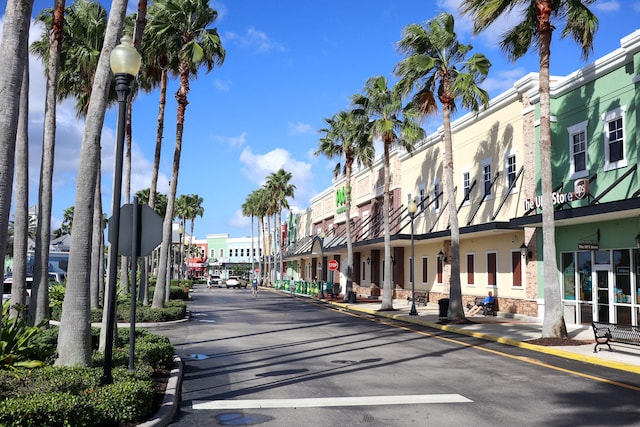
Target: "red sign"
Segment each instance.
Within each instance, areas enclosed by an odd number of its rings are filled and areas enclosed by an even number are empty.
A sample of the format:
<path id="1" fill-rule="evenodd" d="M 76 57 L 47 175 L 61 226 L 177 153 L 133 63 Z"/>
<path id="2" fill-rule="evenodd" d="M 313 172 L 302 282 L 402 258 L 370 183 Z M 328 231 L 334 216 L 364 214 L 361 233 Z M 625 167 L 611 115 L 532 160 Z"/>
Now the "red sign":
<path id="1" fill-rule="evenodd" d="M 255 268 L 255 272 L 258 273 L 260 270 L 260 268 Z"/>
<path id="2" fill-rule="evenodd" d="M 328 262 L 328 266 L 329 270 L 334 271 L 338 270 L 339 264 L 337 260 L 331 260 Z"/>

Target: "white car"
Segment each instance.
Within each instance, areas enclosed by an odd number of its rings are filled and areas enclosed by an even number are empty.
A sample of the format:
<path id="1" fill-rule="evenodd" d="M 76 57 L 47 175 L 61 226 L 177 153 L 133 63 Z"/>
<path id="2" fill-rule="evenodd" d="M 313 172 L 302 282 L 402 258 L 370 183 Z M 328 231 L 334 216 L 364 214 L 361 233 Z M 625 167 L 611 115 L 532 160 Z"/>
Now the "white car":
<path id="1" fill-rule="evenodd" d="M 238 288 L 242 287 L 246 288 L 247 286 L 247 282 L 243 280 L 236 276 L 230 276 L 226 281 L 226 288 Z"/>
<path id="2" fill-rule="evenodd" d="M 223 286 L 223 283 L 221 277 L 218 275 L 212 275 L 211 278 L 211 286 L 214 287 L 214 286 L 221 287 Z"/>

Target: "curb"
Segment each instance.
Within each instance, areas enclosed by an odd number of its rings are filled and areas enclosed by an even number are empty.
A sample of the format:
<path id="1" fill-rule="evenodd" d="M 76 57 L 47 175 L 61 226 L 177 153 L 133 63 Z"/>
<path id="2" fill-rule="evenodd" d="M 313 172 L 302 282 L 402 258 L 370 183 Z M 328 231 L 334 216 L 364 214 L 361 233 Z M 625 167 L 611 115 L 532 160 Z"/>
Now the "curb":
<path id="1" fill-rule="evenodd" d="M 172 421 L 177 411 L 180 402 L 183 371 L 183 363 L 180 357 L 174 354 L 174 363 L 176 366 L 171 372 L 166 388 L 163 402 L 160 409 L 156 412 L 152 418 L 136 426 L 141 427 L 165 427 Z"/>
<path id="2" fill-rule="evenodd" d="M 425 321 L 404 315 L 392 314 L 364 308 L 352 305 L 327 301 L 330 304 L 340 307 L 346 311 L 359 312 L 379 317 L 387 318 L 407 323 L 417 324 L 441 330 L 491 341 L 552 355 L 564 358 L 592 364 L 633 373 L 640 374 L 640 366 L 632 365 L 621 362 L 611 361 L 606 361 L 595 357 L 578 354 L 568 351 L 551 347 L 541 346 L 497 336 L 481 332 L 471 331 L 462 328 Z"/>

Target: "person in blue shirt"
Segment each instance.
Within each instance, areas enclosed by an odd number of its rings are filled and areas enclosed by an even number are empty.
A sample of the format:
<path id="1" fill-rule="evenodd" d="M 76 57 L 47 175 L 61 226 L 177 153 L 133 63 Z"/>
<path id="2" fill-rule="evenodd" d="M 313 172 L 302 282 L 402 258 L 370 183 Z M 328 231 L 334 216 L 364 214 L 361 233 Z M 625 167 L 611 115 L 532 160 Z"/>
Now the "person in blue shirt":
<path id="1" fill-rule="evenodd" d="M 486 306 L 489 305 L 493 305 L 495 300 L 491 291 L 489 291 L 487 297 L 484 298 L 481 302 L 474 306 L 470 308 L 466 314 L 469 315 L 474 315 L 476 314 Z"/>

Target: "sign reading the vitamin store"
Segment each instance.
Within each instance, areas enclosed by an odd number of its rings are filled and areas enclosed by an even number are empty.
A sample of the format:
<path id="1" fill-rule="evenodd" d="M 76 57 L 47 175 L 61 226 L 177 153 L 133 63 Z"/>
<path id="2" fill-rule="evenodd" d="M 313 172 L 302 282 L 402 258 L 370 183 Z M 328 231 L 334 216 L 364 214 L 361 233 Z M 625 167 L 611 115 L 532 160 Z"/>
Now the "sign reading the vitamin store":
<path id="1" fill-rule="evenodd" d="M 568 203 L 577 200 L 583 199 L 589 195 L 589 183 L 588 179 L 579 179 L 574 182 L 574 191 L 565 193 L 555 192 L 552 193 L 552 201 L 553 205 Z M 541 196 L 537 196 L 534 200 L 528 199 L 524 200 L 524 209 L 528 211 L 538 208 L 541 208 Z"/>

